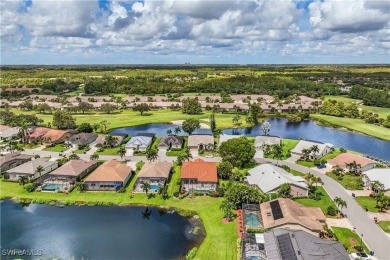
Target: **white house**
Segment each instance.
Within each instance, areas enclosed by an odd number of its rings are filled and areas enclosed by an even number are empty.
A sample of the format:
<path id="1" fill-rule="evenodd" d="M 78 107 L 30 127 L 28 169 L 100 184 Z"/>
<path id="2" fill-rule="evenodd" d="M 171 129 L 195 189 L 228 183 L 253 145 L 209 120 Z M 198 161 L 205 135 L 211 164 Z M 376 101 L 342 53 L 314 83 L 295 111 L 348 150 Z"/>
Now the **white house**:
<path id="1" fill-rule="evenodd" d="M 371 188 L 371 183 L 377 181 L 384 185 L 384 191 L 383 191 L 386 195 L 390 195 L 390 168 L 375 168 L 373 169 L 372 169 L 362 173 L 362 177 L 365 187 L 370 188 Z"/>
<path id="2" fill-rule="evenodd" d="M 313 146 L 317 146 L 319 151 L 314 153 L 315 152 L 310 152 L 310 159 L 318 159 L 322 157 L 331 152 L 334 146 L 332 144 L 328 143 L 322 143 L 313 141 L 305 140 L 300 140 L 296 147 L 290 151 L 292 155 L 297 155 L 301 157 L 302 157 L 303 153 L 301 152 L 305 149 L 309 150 L 313 148 Z"/>
<path id="3" fill-rule="evenodd" d="M 281 185 L 287 183 L 291 184 L 291 195 L 295 197 L 308 196 L 309 189 L 303 178 L 299 176 L 295 176 L 289 173 L 282 168 L 275 166 L 271 164 L 262 164 L 248 171 L 248 176 L 246 176 L 245 181 L 250 185 L 256 186 L 264 193 L 270 194 L 277 192 Z"/>
<path id="4" fill-rule="evenodd" d="M 254 144 L 257 151 L 263 150 L 264 145 L 273 145 L 277 144 L 280 145 L 281 143 L 281 138 L 276 136 L 257 136 Z"/>
<path id="5" fill-rule="evenodd" d="M 138 151 L 146 151 L 149 146 L 152 142 L 153 141 L 153 137 L 151 136 L 138 135 L 138 136 L 133 137 L 127 142 L 125 146 L 127 150 Z"/>
<path id="6" fill-rule="evenodd" d="M 18 135 L 20 129 L 17 127 L 11 127 L 3 125 L 0 125 L 0 139 L 9 140 L 13 137 Z"/>

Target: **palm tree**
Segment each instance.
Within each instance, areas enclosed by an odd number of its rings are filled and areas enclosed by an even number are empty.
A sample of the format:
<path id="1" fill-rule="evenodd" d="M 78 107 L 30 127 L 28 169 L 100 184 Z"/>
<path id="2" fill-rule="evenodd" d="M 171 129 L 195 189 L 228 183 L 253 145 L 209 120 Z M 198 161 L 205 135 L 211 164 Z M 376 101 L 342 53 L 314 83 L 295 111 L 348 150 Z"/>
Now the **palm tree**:
<path id="1" fill-rule="evenodd" d="M 121 158 L 122 160 L 125 155 L 126 153 L 126 148 L 123 146 L 119 147 L 119 148 L 117 152 L 120 156 Z"/>
<path id="2" fill-rule="evenodd" d="M 150 190 L 151 187 L 149 183 L 147 182 L 143 182 L 141 186 L 142 190 L 146 193 L 147 196 L 149 190 Z"/>
<path id="3" fill-rule="evenodd" d="M 371 183 L 371 187 L 373 191 L 378 193 L 383 192 L 383 191 L 385 188 L 384 184 L 382 184 L 382 183 L 378 181 L 375 181 Z"/>
<path id="4" fill-rule="evenodd" d="M 320 177 L 316 176 L 315 175 L 312 179 L 313 183 L 315 183 L 315 198 L 317 198 L 317 194 L 318 186 L 317 188 L 318 183 L 322 181 Z"/>
<path id="5" fill-rule="evenodd" d="M 342 212 L 342 210 L 344 207 L 347 208 L 347 204 L 346 201 L 345 201 L 339 197 L 335 197 L 334 200 L 334 202 L 339 209 L 339 214 L 343 213 Z"/>
<path id="6" fill-rule="evenodd" d="M 181 131 L 180 127 L 176 127 L 174 130 L 174 132 L 177 136 Z"/>
<path id="7" fill-rule="evenodd" d="M 106 145 L 107 146 L 111 148 L 115 146 L 117 144 L 118 140 L 118 138 L 111 135 L 111 134 L 107 134 L 109 135 L 106 135 L 104 142 Z"/>
<path id="8" fill-rule="evenodd" d="M 219 143 L 219 139 L 220 137 L 223 133 L 224 132 L 220 129 L 215 129 L 213 133 L 216 138 L 217 136 L 217 143 Z"/>
<path id="9" fill-rule="evenodd" d="M 302 152 L 303 159 L 306 161 L 308 161 L 311 151 L 310 149 L 303 148 L 301 152 Z"/>
<path id="10" fill-rule="evenodd" d="M 346 165 L 350 172 L 351 173 L 356 175 L 360 175 L 361 173 L 361 165 L 356 163 L 356 161 L 354 161 Z"/>
<path id="11" fill-rule="evenodd" d="M 23 186 L 28 183 L 29 179 L 28 181 L 28 177 L 23 175 L 24 176 L 19 176 L 18 182 L 20 183 L 18 184 Z"/>
<path id="12" fill-rule="evenodd" d="M 315 175 L 309 172 L 310 173 L 307 173 L 304 177 L 306 181 L 308 181 L 310 187 L 312 183 L 312 179 L 316 176 Z"/>
<path id="13" fill-rule="evenodd" d="M 318 153 L 319 153 L 319 149 L 318 145 L 313 145 L 310 149 L 311 152 L 313 152 L 314 156 Z"/>
<path id="14" fill-rule="evenodd" d="M 280 158 L 281 160 L 283 157 L 283 149 L 282 145 L 275 144 L 273 145 L 272 146 L 273 159 L 277 158 L 277 166 Z"/>
<path id="15" fill-rule="evenodd" d="M 167 135 L 172 135 L 172 131 L 173 130 L 169 129 L 166 131 Z"/>
<path id="16" fill-rule="evenodd" d="M 230 220 L 232 216 L 232 211 L 234 208 L 234 207 L 233 203 L 225 199 L 225 201 L 224 199 L 220 205 L 220 209 L 224 214 L 225 218 L 228 220 Z"/>
<path id="17" fill-rule="evenodd" d="M 99 155 L 96 153 L 95 153 L 90 156 L 90 160 L 98 160 L 99 159 Z"/>
<path id="18" fill-rule="evenodd" d="M 146 156 L 149 161 L 154 161 L 158 159 L 158 154 L 157 150 L 153 149 L 148 149 L 146 152 Z"/>
<path id="19" fill-rule="evenodd" d="M 39 175 L 40 178 L 41 176 L 41 175 L 44 170 L 43 166 L 39 165 L 36 170 L 36 171 Z"/>

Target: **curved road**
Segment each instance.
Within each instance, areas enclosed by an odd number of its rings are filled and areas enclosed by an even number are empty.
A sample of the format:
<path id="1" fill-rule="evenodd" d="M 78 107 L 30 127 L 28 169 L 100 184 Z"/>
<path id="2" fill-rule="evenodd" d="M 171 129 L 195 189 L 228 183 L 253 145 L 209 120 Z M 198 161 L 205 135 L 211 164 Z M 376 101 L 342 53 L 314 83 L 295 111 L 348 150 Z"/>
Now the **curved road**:
<path id="1" fill-rule="evenodd" d="M 346 214 L 349 220 L 356 229 L 358 235 L 363 234 L 363 240 L 368 247 L 373 251 L 375 257 L 381 260 L 390 260 L 390 239 L 380 227 L 376 224 L 374 222 L 355 200 L 352 196 L 350 196 L 340 184 L 331 178 L 320 172 L 294 163 L 283 161 L 279 161 L 279 165 L 285 165 L 295 170 L 306 174 L 310 172 L 322 179 L 323 185 L 331 198 L 339 197 L 347 202 L 347 208 L 343 208 L 343 213 Z M 255 158 L 255 162 L 264 163 L 268 162 L 276 164 L 276 160 L 261 158 Z"/>

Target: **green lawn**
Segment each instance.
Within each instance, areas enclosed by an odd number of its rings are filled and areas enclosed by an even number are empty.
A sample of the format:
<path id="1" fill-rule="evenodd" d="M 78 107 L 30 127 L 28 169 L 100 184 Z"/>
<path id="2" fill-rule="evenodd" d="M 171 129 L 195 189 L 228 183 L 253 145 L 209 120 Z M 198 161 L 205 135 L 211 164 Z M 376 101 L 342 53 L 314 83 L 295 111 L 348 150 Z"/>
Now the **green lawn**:
<path id="1" fill-rule="evenodd" d="M 335 148 L 332 152 L 327 154 L 320 159 L 322 159 L 329 160 L 334 158 L 340 154 L 341 154 L 341 152 L 339 148 Z"/>
<path id="2" fill-rule="evenodd" d="M 181 167 L 174 163 L 173 168 L 173 172 L 170 176 L 168 182 L 169 183 L 168 190 L 168 194 L 169 196 L 173 196 L 175 192 L 179 192 L 180 190 L 180 183 Z"/>
<path id="3" fill-rule="evenodd" d="M 379 212 L 379 210 L 376 206 L 376 202 L 375 199 L 368 196 L 358 196 L 360 197 L 356 197 L 356 200 L 364 210 L 367 206 L 367 208 L 369 212 Z"/>
<path id="4" fill-rule="evenodd" d="M 325 115 L 317 114 L 311 114 L 310 117 L 324 123 L 342 127 L 355 131 L 359 132 L 385 140 L 390 141 L 390 129 L 385 127 L 372 124 L 365 123 L 364 120 L 360 119 L 343 118 Z"/>
<path id="5" fill-rule="evenodd" d="M 207 196 L 203 196 L 192 198 L 188 198 L 181 200 L 171 198 L 166 200 L 161 199 L 158 195 L 153 198 L 148 198 L 143 194 L 135 194 L 130 197 L 128 192 L 124 193 L 102 192 L 97 193 L 91 192 L 79 193 L 76 189 L 69 194 L 55 193 L 48 193 L 36 192 L 28 193 L 17 183 L 6 182 L 0 181 L 1 195 L 1 199 L 11 198 L 32 199 L 48 202 L 52 200 L 72 202 L 106 202 L 124 205 L 134 205 L 138 204 L 147 205 L 160 205 L 172 207 L 183 210 L 195 211 L 201 218 L 205 227 L 207 235 L 204 241 L 199 248 L 196 259 L 236 259 L 236 243 L 237 239 L 236 226 L 236 222 L 225 224 L 222 223 L 223 214 L 219 208 L 222 198 L 214 198 Z"/>
<path id="6" fill-rule="evenodd" d="M 335 174 L 331 173 L 327 173 L 327 175 L 335 180 L 341 184 L 345 189 L 350 190 L 362 190 L 363 188 L 362 183 L 361 185 L 362 178 L 358 176 L 354 176 L 349 174 L 344 174 L 342 180 L 339 180 L 337 176 Z"/>
<path id="7" fill-rule="evenodd" d="M 312 168 L 310 167 L 315 167 L 314 161 L 309 161 L 300 160 L 296 161 L 296 163 L 297 164 L 307 167 Z"/>
<path id="8" fill-rule="evenodd" d="M 307 198 L 303 198 L 297 199 L 295 201 L 305 206 L 310 207 L 320 207 L 322 211 L 323 211 L 326 216 L 327 212 L 327 208 L 330 206 L 333 206 L 336 210 L 337 208 L 332 200 L 326 192 L 323 187 L 318 187 L 318 192 L 317 196 L 318 196 L 322 199 L 318 200 L 315 200 Z"/>
<path id="9" fill-rule="evenodd" d="M 379 221 L 378 224 L 386 233 L 390 233 L 390 221 Z"/>
<path id="10" fill-rule="evenodd" d="M 99 155 L 119 155 L 117 151 L 118 151 L 119 147 L 118 145 L 118 147 L 108 148 L 103 148 L 105 149 L 101 152 L 95 152 Z M 121 146 L 123 146 L 122 144 Z"/>
<path id="11" fill-rule="evenodd" d="M 59 152 L 63 152 L 69 149 L 67 148 L 62 144 L 58 144 L 52 147 L 45 148 L 43 149 L 44 151 Z"/>
<path id="12" fill-rule="evenodd" d="M 183 147 L 180 151 L 168 151 L 166 152 L 166 156 L 174 156 L 185 155 L 188 141 L 188 137 L 186 136 L 184 137 L 182 138 L 184 138 L 184 142 Z"/>
<path id="13" fill-rule="evenodd" d="M 295 176 L 304 176 L 304 174 L 298 171 L 291 169 L 290 169 L 289 173 L 293 174 Z"/>
<path id="14" fill-rule="evenodd" d="M 337 239 L 342 243 L 349 253 L 357 252 L 355 251 L 357 250 L 353 247 L 356 245 L 360 246 L 361 241 L 360 236 L 349 229 L 345 228 L 335 227 L 331 227 L 333 230 Z M 363 242 L 362 244 L 365 250 L 365 252 L 369 252 L 368 248 L 367 247 Z"/>
<path id="15" fill-rule="evenodd" d="M 299 140 L 286 139 L 282 139 L 283 149 L 283 156 L 282 160 L 289 158 L 289 150 L 293 149 L 297 144 L 298 144 Z M 265 157 L 267 158 L 273 159 L 273 154 L 271 154 L 267 156 Z"/>
<path id="16" fill-rule="evenodd" d="M 77 154 L 82 154 L 88 151 L 89 151 L 90 148 L 83 148 L 85 149 L 75 150 L 76 155 Z"/>

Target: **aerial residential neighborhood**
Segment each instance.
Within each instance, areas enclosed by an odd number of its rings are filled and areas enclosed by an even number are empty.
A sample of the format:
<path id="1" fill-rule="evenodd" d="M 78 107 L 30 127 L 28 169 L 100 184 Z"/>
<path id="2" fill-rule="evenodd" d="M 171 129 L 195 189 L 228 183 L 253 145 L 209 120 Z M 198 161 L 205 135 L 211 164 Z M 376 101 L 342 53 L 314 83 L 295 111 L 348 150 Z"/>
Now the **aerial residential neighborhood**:
<path id="1" fill-rule="evenodd" d="M 244 0 L 139 0 L 61 0 L 43 1 L 1 0 L 0 5 L 0 237 L 1 259 L 194 260 L 390 260 L 390 74 L 389 1 L 379 0 L 336 1 L 332 0 L 284 1 Z"/>

